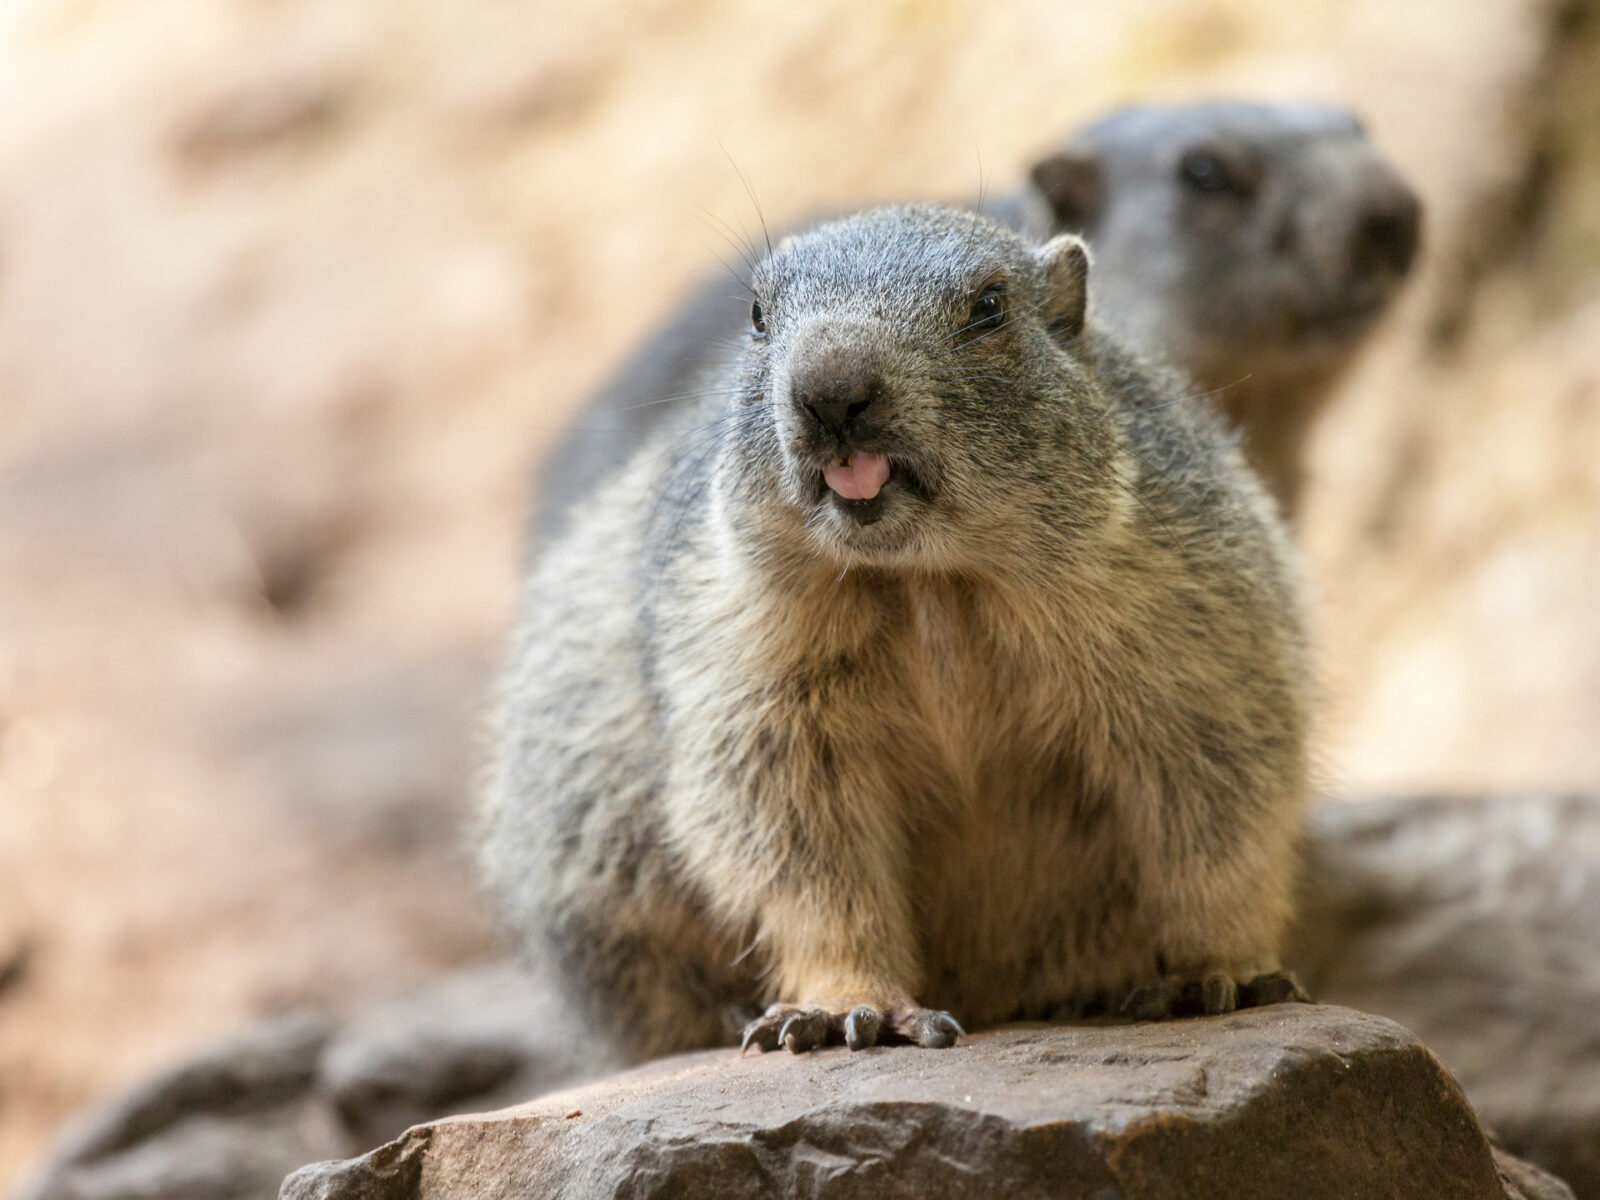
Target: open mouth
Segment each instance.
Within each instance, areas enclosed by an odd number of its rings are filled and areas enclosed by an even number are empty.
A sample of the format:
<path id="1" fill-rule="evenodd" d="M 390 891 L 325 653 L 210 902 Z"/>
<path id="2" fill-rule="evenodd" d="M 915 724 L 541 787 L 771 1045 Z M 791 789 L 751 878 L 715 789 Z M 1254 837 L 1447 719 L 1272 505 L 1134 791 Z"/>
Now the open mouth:
<path id="1" fill-rule="evenodd" d="M 861 526 L 873 525 L 884 515 L 893 493 L 902 489 L 921 491 L 920 482 L 906 465 L 881 453 L 857 451 L 844 458 L 837 459 L 820 468 L 816 477 L 816 498 L 819 503 L 828 502 L 837 511 Z"/>
<path id="2" fill-rule="evenodd" d="M 874 500 L 892 475 L 892 468 L 888 457 L 882 454 L 858 451 L 846 458 L 827 465 L 822 472 L 825 486 L 845 501 Z"/>

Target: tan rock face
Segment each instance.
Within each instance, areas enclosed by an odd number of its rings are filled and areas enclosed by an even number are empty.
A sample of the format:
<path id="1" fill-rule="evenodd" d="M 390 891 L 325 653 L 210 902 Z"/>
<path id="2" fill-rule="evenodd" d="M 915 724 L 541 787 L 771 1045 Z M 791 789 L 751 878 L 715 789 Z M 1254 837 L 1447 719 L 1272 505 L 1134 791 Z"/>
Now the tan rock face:
<path id="1" fill-rule="evenodd" d="M 355 1161 L 307 1167 L 285 1182 L 283 1200 L 628 1196 L 811 1197 L 920 1197 L 960 1194 L 974 1187 L 993 1197 L 1105 1196 L 1144 1200 L 1220 1195 L 1248 1198 L 1418 1195 L 1478 1198 L 1571 1196 L 1557 1181 L 1514 1161 L 1498 1163 L 1455 1085 L 1411 1035 L 1381 1018 L 1332 1008 L 1281 1006 L 1219 1018 L 1142 1026 L 1002 1029 L 943 1051 L 879 1049 L 738 1058 L 731 1050 L 685 1056 L 503 1112 L 430 1123 Z"/>

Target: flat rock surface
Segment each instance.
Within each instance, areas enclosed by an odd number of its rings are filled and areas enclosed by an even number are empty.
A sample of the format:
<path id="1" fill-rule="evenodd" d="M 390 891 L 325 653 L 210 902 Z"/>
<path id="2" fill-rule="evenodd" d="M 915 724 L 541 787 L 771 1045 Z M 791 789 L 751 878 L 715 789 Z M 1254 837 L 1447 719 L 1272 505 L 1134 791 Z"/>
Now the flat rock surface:
<path id="1" fill-rule="evenodd" d="M 745 1056 L 722 1050 L 683 1056 L 501 1112 L 426 1123 L 359 1159 L 307 1166 L 284 1182 L 283 1200 L 398 1200 L 415 1197 L 711 1196 L 920 1197 L 980 1192 L 987 1197 L 1185 1198 L 1203 1196 L 1360 1200 L 1364 1197 L 1557 1198 L 1572 1194 L 1550 1176 L 1493 1152 L 1457 1086 L 1413 1036 L 1384 1018 L 1324 1006 L 1280 1006 L 1210 1019 L 1139 1025 L 1007 1027 L 938 1052 L 903 1048 Z"/>

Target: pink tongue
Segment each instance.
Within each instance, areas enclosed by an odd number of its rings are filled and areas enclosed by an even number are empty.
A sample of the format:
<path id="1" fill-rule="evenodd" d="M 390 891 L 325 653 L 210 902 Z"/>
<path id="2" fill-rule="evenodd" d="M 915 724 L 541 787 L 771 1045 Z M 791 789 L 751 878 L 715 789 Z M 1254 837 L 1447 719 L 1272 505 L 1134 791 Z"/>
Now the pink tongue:
<path id="1" fill-rule="evenodd" d="M 847 464 L 832 464 L 824 470 L 826 485 L 843 498 L 850 500 L 871 499 L 877 495 L 890 475 L 889 462 L 883 454 L 855 452 Z"/>

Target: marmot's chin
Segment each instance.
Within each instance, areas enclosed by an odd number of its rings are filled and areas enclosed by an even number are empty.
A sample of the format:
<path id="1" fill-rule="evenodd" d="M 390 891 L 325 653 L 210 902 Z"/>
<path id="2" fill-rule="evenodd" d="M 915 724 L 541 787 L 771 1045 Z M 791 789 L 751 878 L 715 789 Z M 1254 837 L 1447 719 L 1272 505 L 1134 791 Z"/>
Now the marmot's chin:
<path id="1" fill-rule="evenodd" d="M 913 565 L 920 539 L 916 535 L 918 520 L 906 497 L 886 497 L 885 502 L 872 514 L 851 513 L 845 505 L 824 499 L 808 524 L 813 536 L 825 551 L 842 558 L 845 562 L 889 567 Z"/>

